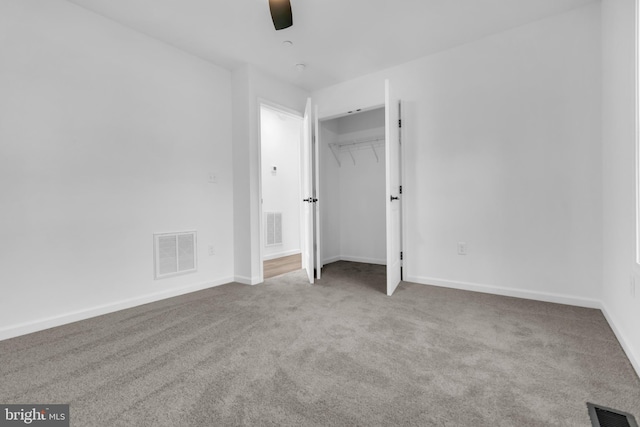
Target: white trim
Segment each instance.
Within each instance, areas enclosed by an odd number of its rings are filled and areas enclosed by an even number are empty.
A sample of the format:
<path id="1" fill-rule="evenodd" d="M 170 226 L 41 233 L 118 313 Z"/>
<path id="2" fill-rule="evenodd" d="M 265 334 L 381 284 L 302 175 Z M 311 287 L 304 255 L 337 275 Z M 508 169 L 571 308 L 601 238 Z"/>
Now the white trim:
<path id="1" fill-rule="evenodd" d="M 279 113 L 285 114 L 297 119 L 302 119 L 305 114 L 293 109 L 289 108 L 261 97 L 257 97 L 259 108 L 263 106 Z"/>
<path id="2" fill-rule="evenodd" d="M 386 259 L 378 259 L 365 257 L 348 256 L 336 256 L 328 258 L 323 260 L 323 266 L 334 262 L 341 261 L 355 262 L 371 264 L 382 265 L 386 265 Z"/>
<path id="3" fill-rule="evenodd" d="M 615 335 L 617 339 L 635 371 L 639 378 L 640 376 L 640 355 L 635 354 L 632 347 L 627 343 L 629 342 L 626 337 L 618 327 L 607 309 L 605 304 L 601 301 L 600 308 L 604 316 Z"/>
<path id="4" fill-rule="evenodd" d="M 258 284 L 262 282 L 259 277 L 254 277 L 252 278 L 244 276 L 235 276 L 233 280 L 234 282 L 247 285 L 254 285 Z"/>
<path id="5" fill-rule="evenodd" d="M 635 52 L 635 104 L 634 118 L 635 126 L 635 186 L 634 184 L 635 194 L 635 252 L 634 257 L 636 266 L 640 266 L 640 61 L 640 5 L 638 0 L 635 0 L 635 38 L 634 42 Z"/>
<path id="6" fill-rule="evenodd" d="M 131 308 L 145 304 L 162 300 L 230 283 L 234 280 L 230 277 L 216 280 L 212 282 L 206 282 L 179 288 L 164 291 L 133 298 L 117 302 L 80 310 L 60 315 L 14 325 L 0 329 L 0 340 L 3 340 L 75 322 L 114 312 Z"/>
<path id="7" fill-rule="evenodd" d="M 264 165 L 262 163 L 262 108 L 268 109 L 278 113 L 287 115 L 298 120 L 302 120 L 305 114 L 295 110 L 281 105 L 261 97 L 257 97 L 257 137 L 258 159 L 258 170 L 257 174 L 258 180 L 258 233 L 259 246 L 258 251 L 260 261 L 258 269 L 258 279 L 239 276 L 235 277 L 237 282 L 253 285 L 264 282 L 264 266 L 263 262 L 265 259 L 264 219 L 263 200 L 263 189 L 262 174 Z M 254 216 L 250 215 L 250 222 L 252 222 Z M 300 206 L 303 203 L 299 202 Z M 255 272 L 251 271 L 252 275 Z"/>
<path id="8" fill-rule="evenodd" d="M 262 158 L 262 118 L 263 108 L 269 108 L 259 97 L 257 100 L 257 138 L 258 160 L 258 169 L 257 173 L 258 185 L 258 214 L 258 243 L 259 241 L 258 251 L 259 259 L 258 274 L 260 282 L 264 280 L 264 265 L 263 261 L 265 248 L 264 229 L 263 190 L 262 175 L 263 171 Z M 252 280 L 247 277 L 239 277 L 240 280 L 235 280 L 245 284 L 252 284 Z M 250 223 L 253 223 L 253 216 L 250 212 Z M 252 267 L 249 273 L 254 274 Z M 251 239 L 251 245 L 253 245 L 253 239 Z"/>
<path id="9" fill-rule="evenodd" d="M 351 256 L 347 255 L 344 255 L 339 258 L 343 261 L 356 262 L 381 265 L 386 265 L 386 259 L 379 259 L 364 257 Z"/>
<path id="10" fill-rule="evenodd" d="M 252 282 L 251 278 L 244 276 L 240 276 L 236 275 L 233 281 L 237 283 L 248 285 L 249 285 L 253 284 L 250 282 Z"/>
<path id="11" fill-rule="evenodd" d="M 447 280 L 436 278 L 406 276 L 404 281 L 420 284 L 449 288 L 478 292 L 520 298 L 548 302 L 590 308 L 601 308 L 601 302 L 595 299 L 584 298 L 561 294 L 549 293 L 527 290 L 508 288 L 491 285 Z"/>
<path id="12" fill-rule="evenodd" d="M 334 256 L 324 259 L 323 258 L 322 264 L 323 262 L 323 267 L 328 264 L 339 261 L 341 260 L 340 256 Z"/>
<path id="13" fill-rule="evenodd" d="M 234 282 L 253 285 L 252 280 L 241 276 L 236 276 L 234 281 L 230 278 L 219 279 L 213 282 L 207 282 L 130 299 L 111 304 L 104 305 L 25 323 L 11 326 L 0 329 L 0 341 L 43 330 L 142 305 Z M 600 309 L 615 335 L 636 373 L 640 378 L 640 356 L 635 354 L 626 337 L 617 326 L 604 303 L 596 300 L 574 297 L 563 295 L 511 289 L 494 286 L 476 284 L 467 282 L 457 282 L 439 279 L 411 277 L 406 277 L 407 282 L 493 294 L 507 296 Z M 341 260 L 350 261 L 355 260 L 355 257 L 348 258 L 333 257 L 323 261 L 327 264 Z M 376 263 L 370 261 L 363 262 Z"/>
<path id="14" fill-rule="evenodd" d="M 384 102 L 380 104 L 371 105 L 363 107 L 356 107 L 344 109 L 345 108 L 336 109 L 326 112 L 328 111 L 323 112 L 323 116 L 318 116 L 318 120 L 319 122 L 331 120 L 351 115 L 369 111 L 378 109 L 382 108 L 383 109 L 386 107 Z"/>
<path id="15" fill-rule="evenodd" d="M 301 249 L 294 249 L 292 250 L 286 251 L 268 255 L 265 255 L 263 259 L 264 260 L 266 261 L 288 256 L 299 254 L 301 253 Z"/>

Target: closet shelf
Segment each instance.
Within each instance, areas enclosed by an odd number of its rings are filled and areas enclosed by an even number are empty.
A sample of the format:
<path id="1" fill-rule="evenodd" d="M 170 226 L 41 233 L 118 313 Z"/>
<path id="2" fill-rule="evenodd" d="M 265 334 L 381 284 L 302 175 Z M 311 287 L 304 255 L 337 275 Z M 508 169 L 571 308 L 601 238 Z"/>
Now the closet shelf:
<path id="1" fill-rule="evenodd" d="M 348 152 L 355 166 L 356 163 L 352 151 L 367 149 L 371 149 L 375 156 L 377 162 L 379 162 L 378 149 L 385 146 L 385 135 L 377 135 L 372 137 L 349 140 L 340 141 L 333 143 L 329 143 L 329 147 L 337 162 L 339 167 L 342 167 L 338 153 L 343 152 Z"/>

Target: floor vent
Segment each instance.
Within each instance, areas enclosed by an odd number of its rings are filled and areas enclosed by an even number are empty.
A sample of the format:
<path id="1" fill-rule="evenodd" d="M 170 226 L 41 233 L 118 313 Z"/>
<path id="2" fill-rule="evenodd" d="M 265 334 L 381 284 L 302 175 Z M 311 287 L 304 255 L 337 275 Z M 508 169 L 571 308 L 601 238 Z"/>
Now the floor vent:
<path id="1" fill-rule="evenodd" d="M 589 413 L 593 427 L 638 427 L 638 426 L 633 415 L 617 410 L 590 403 L 587 403 Z"/>

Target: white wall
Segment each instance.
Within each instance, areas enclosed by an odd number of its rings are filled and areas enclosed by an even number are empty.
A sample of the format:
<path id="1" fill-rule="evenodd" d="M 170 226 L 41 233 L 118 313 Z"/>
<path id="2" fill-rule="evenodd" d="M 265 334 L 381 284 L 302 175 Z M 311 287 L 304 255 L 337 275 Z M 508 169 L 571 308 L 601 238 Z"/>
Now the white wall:
<path id="1" fill-rule="evenodd" d="M 321 139 L 323 147 L 321 174 L 326 193 L 326 208 L 323 212 L 329 218 L 322 218 L 322 246 L 329 246 L 323 252 L 325 263 L 340 259 L 345 260 L 381 264 L 386 264 L 385 197 L 385 159 L 384 146 L 376 148 L 376 153 L 368 146 L 356 146 L 350 154 L 344 151 L 338 153 L 339 167 L 335 157 L 327 148 L 330 142 L 342 142 L 355 141 L 384 134 L 384 109 L 378 109 L 321 122 L 324 129 Z"/>
<path id="2" fill-rule="evenodd" d="M 263 259 L 270 259 L 300 253 L 300 207 L 302 198 L 300 192 L 300 142 L 302 123 L 302 119 L 288 114 L 280 113 L 274 109 L 262 106 L 260 115 L 261 131 L 262 188 L 263 212 L 282 212 L 282 244 L 267 247 L 265 238 L 264 244 Z M 263 219 L 263 234 L 266 227 Z M 271 170 L 274 165 L 277 171 Z"/>
<path id="3" fill-rule="evenodd" d="M 233 203 L 234 221 L 233 225 L 234 245 L 234 280 L 246 284 L 251 283 L 252 257 L 254 253 L 251 246 L 252 233 L 250 219 L 252 215 L 251 193 L 252 189 L 252 182 L 257 179 L 259 171 L 259 163 L 254 164 L 255 174 L 251 169 L 251 147 L 249 143 L 251 139 L 251 131 L 250 126 L 252 98 L 250 94 L 249 77 L 249 67 L 242 67 L 232 73 L 232 106 L 233 148 L 232 152 L 233 162 Z M 258 194 L 257 184 L 254 192 Z M 257 211 L 252 214 L 258 216 Z M 259 251 L 255 256 L 259 257 Z"/>
<path id="4" fill-rule="evenodd" d="M 262 261 L 261 254 L 260 232 L 262 220 L 260 214 L 260 143 L 259 104 L 263 100 L 303 114 L 308 93 L 301 89 L 284 83 L 273 77 L 264 74 L 249 66 L 244 66 L 234 71 L 232 76 L 233 84 L 232 96 L 233 100 L 233 142 L 234 216 L 235 272 L 235 281 L 248 284 L 256 284 L 261 282 Z"/>
<path id="5" fill-rule="evenodd" d="M 233 270 L 232 199 L 230 103 L 230 73 L 128 29 L 62 0 L 5 0 L 0 3 L 0 94 L 0 248 L 2 296 L 0 300 L 0 339 L 232 280 Z M 198 230 L 198 272 L 154 282 L 152 233 L 184 230 Z M 218 184 L 208 184 L 208 172 L 215 172 Z M 208 256 L 207 246 L 215 245 L 216 256 Z"/>
<path id="6" fill-rule="evenodd" d="M 636 370 L 640 375 L 640 269 L 635 261 L 636 164 L 635 49 L 635 0 L 604 0 L 602 4 L 603 40 L 603 168 L 604 259 L 602 297 L 605 312 Z M 635 276 L 637 295 L 633 298 L 630 289 L 630 279 Z"/>
<path id="7" fill-rule="evenodd" d="M 404 102 L 403 132 L 405 167 L 403 206 L 405 210 L 405 280 L 591 306 L 598 306 L 602 261 L 601 208 L 602 176 L 600 135 L 601 99 L 600 4 L 595 4 L 543 20 L 393 68 L 315 92 L 313 96 L 323 116 L 380 104 L 384 102 L 384 81 L 387 77 Z M 458 241 L 468 243 L 468 256 L 457 255 Z"/>

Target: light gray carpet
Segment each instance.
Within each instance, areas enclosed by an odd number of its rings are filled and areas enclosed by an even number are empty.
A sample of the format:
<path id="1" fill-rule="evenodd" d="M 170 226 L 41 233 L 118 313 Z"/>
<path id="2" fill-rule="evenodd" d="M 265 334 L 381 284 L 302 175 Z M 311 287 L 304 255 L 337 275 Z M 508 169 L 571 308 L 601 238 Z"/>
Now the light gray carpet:
<path id="1" fill-rule="evenodd" d="M 310 287 L 301 271 L 277 277 L 255 287 L 231 284 L 0 342 L 0 403 L 71 403 L 72 426 L 362 425 L 483 426 L 590 426 L 585 401 L 590 401 L 640 415 L 640 382 L 599 310 L 595 310 L 404 283 L 392 298 L 384 295 L 384 267 L 342 262 L 327 265 L 321 282 Z"/>

